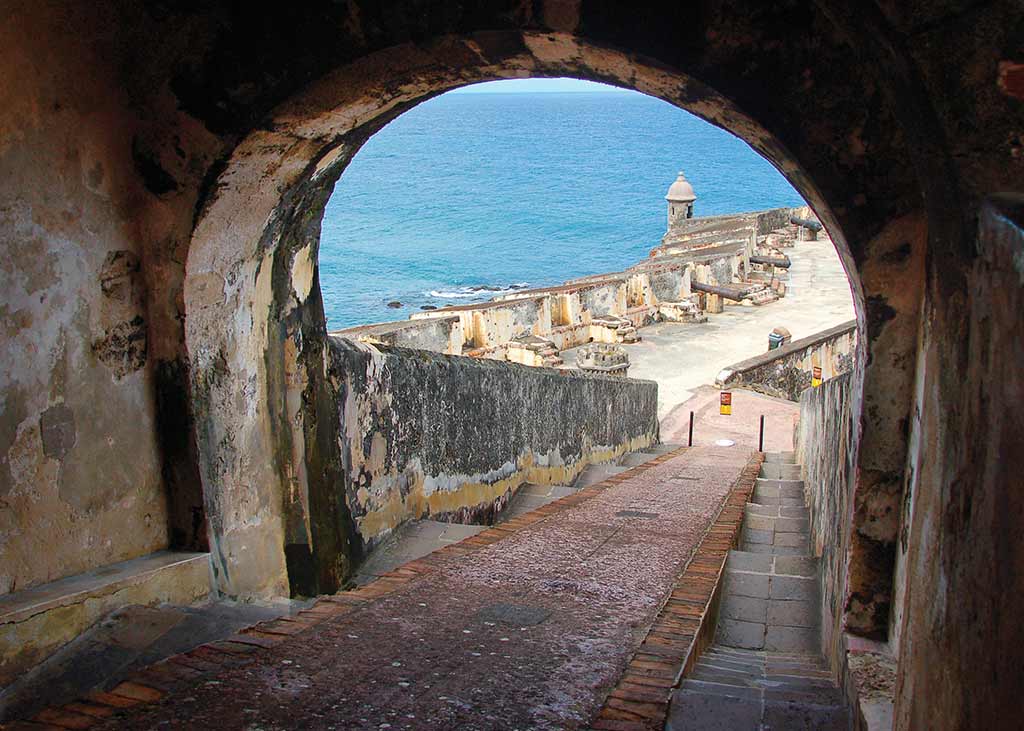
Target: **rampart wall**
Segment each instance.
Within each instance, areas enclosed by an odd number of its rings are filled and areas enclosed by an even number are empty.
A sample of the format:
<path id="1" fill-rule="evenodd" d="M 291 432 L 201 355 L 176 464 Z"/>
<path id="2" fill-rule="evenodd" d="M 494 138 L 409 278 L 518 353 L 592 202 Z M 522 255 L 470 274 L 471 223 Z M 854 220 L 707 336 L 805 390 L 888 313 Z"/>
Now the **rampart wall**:
<path id="1" fill-rule="evenodd" d="M 856 321 L 849 321 L 735 364 L 723 369 L 716 378 L 716 384 L 721 388 L 740 387 L 795 401 L 800 400 L 802 392 L 812 386 L 813 367 L 820 367 L 822 380 L 828 380 L 852 370 L 857 344 Z"/>
<path id="2" fill-rule="evenodd" d="M 658 441 L 657 384 L 653 382 L 579 373 L 355 342 L 332 336 L 329 351 L 330 380 L 338 390 L 346 499 L 364 552 L 405 520 L 427 516 L 464 522 L 487 521 L 523 483 L 553 484 L 570 482 L 588 464 L 609 460 Z"/>
<path id="3" fill-rule="evenodd" d="M 508 351 L 512 341 L 529 335 L 549 340 L 557 351 L 592 342 L 615 342 L 622 338 L 603 320 L 610 317 L 626 320 L 631 327 L 641 327 L 663 316 L 659 306 L 696 296 L 703 310 L 706 296 L 691 291 L 691 283 L 725 285 L 744 280 L 751 267 L 748 258 L 759 237 L 788 225 L 790 215 L 805 210 L 782 208 L 740 214 L 692 219 L 685 229 L 700 232 L 697 239 L 679 246 L 654 248 L 649 257 L 623 272 L 601 274 L 570 280 L 561 285 L 513 292 L 482 303 L 447 307 L 415 313 L 410 320 L 359 326 L 332 333 L 346 338 L 392 346 L 419 348 L 441 353 L 507 360 L 520 360 Z"/>
<path id="4" fill-rule="evenodd" d="M 823 648 L 834 668 L 841 668 L 843 660 L 842 629 L 846 584 L 845 576 L 848 541 L 849 505 L 854 486 L 856 451 L 855 444 L 857 409 L 854 403 L 850 374 L 844 374 L 824 382 L 820 387 L 806 390 L 800 398 L 800 418 L 795 439 L 797 459 L 804 467 L 805 491 L 810 513 L 810 527 L 814 553 L 821 557 L 821 596 Z"/>

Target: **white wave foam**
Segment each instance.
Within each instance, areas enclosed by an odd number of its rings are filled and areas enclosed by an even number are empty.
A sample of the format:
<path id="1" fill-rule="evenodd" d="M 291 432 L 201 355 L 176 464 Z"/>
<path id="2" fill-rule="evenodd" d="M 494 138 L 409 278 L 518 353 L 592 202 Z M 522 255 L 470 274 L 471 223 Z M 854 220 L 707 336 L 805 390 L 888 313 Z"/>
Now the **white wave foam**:
<path id="1" fill-rule="evenodd" d="M 491 296 L 498 294 L 516 291 L 524 289 L 529 286 L 529 282 L 521 282 L 503 286 L 477 285 L 463 287 L 453 291 L 437 290 L 433 290 L 423 293 L 433 298 L 446 299 L 479 298 Z"/>

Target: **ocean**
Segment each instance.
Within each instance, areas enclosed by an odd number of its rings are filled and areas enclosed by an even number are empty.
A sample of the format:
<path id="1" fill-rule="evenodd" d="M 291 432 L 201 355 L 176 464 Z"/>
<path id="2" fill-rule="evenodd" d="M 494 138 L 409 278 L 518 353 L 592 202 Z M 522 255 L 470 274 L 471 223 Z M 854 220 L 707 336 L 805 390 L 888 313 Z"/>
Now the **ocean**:
<path id="1" fill-rule="evenodd" d="M 428 100 L 395 120 L 368 141 L 340 178 L 324 213 L 320 254 L 320 278 L 329 330 L 407 317 L 423 307 L 483 301 L 500 291 L 553 285 L 574 277 L 621 270 L 644 258 L 666 229 L 666 191 L 681 168 L 696 191 L 695 216 L 802 205 L 802 199 L 777 170 L 739 139 L 665 102 L 634 92 L 448 94 Z"/>

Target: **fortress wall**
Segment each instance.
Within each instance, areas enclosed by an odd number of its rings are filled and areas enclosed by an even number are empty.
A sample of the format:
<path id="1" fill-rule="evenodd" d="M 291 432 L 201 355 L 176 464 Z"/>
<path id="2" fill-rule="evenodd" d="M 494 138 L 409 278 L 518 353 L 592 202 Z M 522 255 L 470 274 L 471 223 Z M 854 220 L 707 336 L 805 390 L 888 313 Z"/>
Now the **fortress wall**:
<path id="1" fill-rule="evenodd" d="M 405 520 L 426 517 L 476 522 L 490 518 L 522 483 L 558 484 L 571 481 L 584 467 L 658 442 L 657 384 L 647 381 L 570 373 L 559 370 L 359 343 L 331 336 L 329 352 L 329 371 L 340 409 L 344 492 L 364 552 Z"/>
<path id="2" fill-rule="evenodd" d="M 338 331 L 334 334 L 344 333 L 349 337 L 371 340 L 392 346 L 419 349 L 431 350 L 436 352 L 461 353 L 464 337 L 461 319 L 456 316 L 425 319 L 413 321 L 364 326 Z"/>
<path id="3" fill-rule="evenodd" d="M 648 277 L 651 291 L 658 302 L 673 301 L 678 301 L 687 294 L 684 291 L 684 271 L 677 269 L 649 272 Z"/>
<path id="4" fill-rule="evenodd" d="M 184 257 L 176 247 L 173 203 L 164 201 L 159 225 L 149 227 L 140 218 L 157 199 L 149 193 L 136 161 L 150 152 L 140 150 L 143 122 L 125 106 L 118 59 L 106 43 L 118 33 L 94 30 L 108 17 L 95 8 L 48 22 L 56 7 L 6 6 L 0 37 L 8 62 L 0 73 L 4 102 L 0 114 L 0 209 L 0 329 L 4 339 L 0 354 L 0 596 L 15 593 L 67 576 L 167 548 L 177 536 L 168 489 L 176 467 L 166 459 L 171 453 L 160 437 L 164 387 L 180 375 L 168 356 L 170 332 L 155 335 L 149 328 L 175 303 L 150 282 L 173 285 L 181 276 L 162 270 L 163 258 Z M 150 241 L 162 254 L 149 256 L 144 244 Z M 76 28 L 62 37 L 54 28 Z"/>
<path id="5" fill-rule="evenodd" d="M 846 559 L 849 546 L 849 511 L 854 489 L 856 450 L 856 419 L 859 413 L 859 404 L 855 404 L 850 373 L 824 382 L 819 388 L 806 390 L 800 398 L 800 418 L 796 436 L 797 460 L 804 465 L 805 491 L 810 512 L 811 538 L 815 555 L 821 557 L 821 598 L 823 649 L 834 670 L 841 671 L 845 662 L 843 642 L 843 621 L 847 587 L 846 574 Z"/>
<path id="6" fill-rule="evenodd" d="M 856 321 L 850 321 L 722 369 L 715 381 L 720 388 L 740 387 L 795 401 L 800 400 L 802 392 L 811 387 L 813 366 L 822 368 L 822 379 L 827 380 L 852 370 L 857 343 Z"/>
<path id="7" fill-rule="evenodd" d="M 487 302 L 413 314 L 411 320 L 362 326 L 336 331 L 332 335 L 361 341 L 458 355 L 464 353 L 475 356 L 505 360 L 506 344 L 516 337 L 532 334 L 552 341 L 557 349 L 566 349 L 590 342 L 592 334 L 587 326 L 593 317 L 605 315 L 627 317 L 638 326 L 647 324 L 661 302 L 678 300 L 689 295 L 689 279 L 711 284 L 726 284 L 733 281 L 741 261 L 737 249 L 720 247 L 711 251 L 693 252 L 693 256 L 678 256 L 662 264 L 633 269 L 597 284 L 580 281 L 562 286 L 519 292 Z"/>

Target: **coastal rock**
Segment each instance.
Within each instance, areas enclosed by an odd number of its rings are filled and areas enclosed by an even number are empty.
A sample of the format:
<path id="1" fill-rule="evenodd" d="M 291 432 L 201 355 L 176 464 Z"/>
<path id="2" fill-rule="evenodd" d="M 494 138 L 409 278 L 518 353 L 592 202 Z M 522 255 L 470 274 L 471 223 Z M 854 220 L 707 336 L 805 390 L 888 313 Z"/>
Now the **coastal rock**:
<path id="1" fill-rule="evenodd" d="M 403 306 L 401 302 L 396 300 L 397 301 L 391 301 L 387 303 L 387 307 L 395 309 L 400 308 Z"/>

